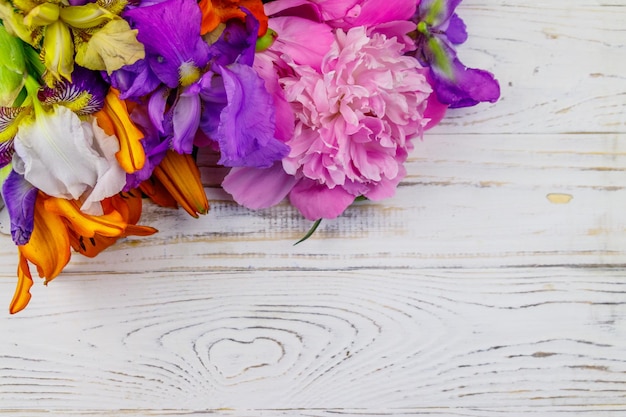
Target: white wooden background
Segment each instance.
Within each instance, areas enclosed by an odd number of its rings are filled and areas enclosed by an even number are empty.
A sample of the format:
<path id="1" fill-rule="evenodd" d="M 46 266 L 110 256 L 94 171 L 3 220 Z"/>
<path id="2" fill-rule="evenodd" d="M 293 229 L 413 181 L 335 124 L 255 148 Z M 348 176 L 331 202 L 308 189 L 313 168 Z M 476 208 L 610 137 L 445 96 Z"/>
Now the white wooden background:
<path id="1" fill-rule="evenodd" d="M 626 0 L 547 0 L 540 2 L 513 0 L 465 0 L 460 9 L 472 37 L 459 51 L 466 64 L 492 70 L 502 83 L 500 103 L 450 112 L 447 120 L 418 143 L 408 165 L 409 174 L 393 200 L 359 203 L 338 220 L 324 222 L 314 238 L 294 248 L 293 244 L 311 226 L 287 205 L 254 213 L 230 203 L 220 191 L 207 186 L 213 204 L 210 214 L 196 221 L 182 213 L 150 207 L 143 221 L 162 230 L 157 236 L 125 240 L 93 261 L 76 255 L 64 273 L 46 288 L 37 281 L 29 307 L 19 315 L 0 314 L 0 415 L 13 416 L 297 416 L 617 416 L 626 416 Z M 0 237 L 0 307 L 9 305 L 15 285 L 16 251 L 8 237 Z"/>

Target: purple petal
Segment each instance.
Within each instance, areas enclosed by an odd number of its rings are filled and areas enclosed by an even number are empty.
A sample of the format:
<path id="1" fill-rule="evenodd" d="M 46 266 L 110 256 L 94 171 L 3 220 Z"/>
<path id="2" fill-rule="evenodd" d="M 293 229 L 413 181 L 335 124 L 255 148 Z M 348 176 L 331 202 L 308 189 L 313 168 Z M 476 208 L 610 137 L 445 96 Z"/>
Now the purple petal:
<path id="1" fill-rule="evenodd" d="M 170 89 L 164 86 L 163 86 L 151 94 L 148 100 L 147 110 L 152 124 L 159 132 L 163 133 L 165 132 L 164 125 L 164 115 L 168 97 L 170 92 Z"/>
<path id="2" fill-rule="evenodd" d="M 264 169 L 248 167 L 233 168 L 227 175 L 222 183 L 224 190 L 231 194 L 237 203 L 251 209 L 260 209 L 273 206 L 281 202 L 287 195 L 298 181 L 295 177 L 286 173 L 283 168 L 281 162 L 276 162 L 272 167 Z"/>
<path id="3" fill-rule="evenodd" d="M 468 35 L 465 24 L 461 18 L 455 13 L 451 17 L 448 22 L 448 26 L 445 32 L 448 39 L 451 43 L 456 45 L 464 43 L 467 39 Z"/>
<path id="4" fill-rule="evenodd" d="M 218 137 L 218 130 L 220 123 L 220 116 L 227 103 L 228 98 L 225 90 L 222 77 L 211 73 L 204 74 L 199 83 L 200 87 L 200 97 L 202 100 L 202 111 L 200 123 L 200 127 L 205 134 L 212 138 Z"/>
<path id="5" fill-rule="evenodd" d="M 228 101 L 220 116 L 220 123 L 216 137 L 212 137 L 219 142 L 221 154 L 220 164 L 232 167 L 239 166 L 270 167 L 274 161 L 280 160 L 288 154 L 289 147 L 274 137 L 275 125 L 275 116 L 272 98 L 266 90 L 263 81 L 253 69 L 244 65 L 234 64 L 228 68 L 220 68 Z"/>
<path id="6" fill-rule="evenodd" d="M 153 72 L 144 58 L 131 65 L 124 66 L 119 70 L 114 71 L 109 78 L 111 85 L 119 90 L 121 99 L 129 99 L 127 98 L 137 99 L 152 92 L 159 86 L 161 82 Z"/>
<path id="7" fill-rule="evenodd" d="M 440 102 L 448 104 L 450 108 L 456 108 L 472 106 L 482 102 L 496 102 L 500 95 L 500 88 L 498 83 L 492 74 L 484 70 L 467 68 L 457 58 L 451 63 L 452 73 L 452 77 L 433 66 L 434 89 Z"/>
<path id="8" fill-rule="evenodd" d="M 0 168 L 1 168 L 9 164 L 12 160 L 14 152 L 14 137 L 0 143 Z"/>
<path id="9" fill-rule="evenodd" d="M 23 176 L 11 170 L 2 187 L 2 195 L 9 213 L 11 224 L 11 232 L 12 238 L 16 245 L 25 245 L 30 239 L 34 225 L 34 208 L 38 190 L 25 180 Z"/>
<path id="10" fill-rule="evenodd" d="M 173 112 L 172 118 L 173 128 L 172 146 L 175 151 L 181 154 L 192 154 L 194 137 L 200 121 L 200 97 L 196 94 L 189 95 L 181 94 L 173 106 L 171 111 Z"/>
<path id="11" fill-rule="evenodd" d="M 419 20 L 426 22 L 430 27 L 438 27 L 446 22 L 450 19 L 458 5 L 460 4 L 462 0 L 422 0 L 418 6 L 418 12 Z"/>
<path id="12" fill-rule="evenodd" d="M 141 129 L 144 134 L 144 139 L 140 142 L 143 148 L 147 158 L 143 168 L 132 174 L 127 174 L 127 183 L 124 189 L 126 191 L 138 187 L 140 183 L 150 178 L 154 169 L 161 161 L 170 147 L 170 142 L 165 140 L 159 134 L 157 128 L 153 125 L 147 110 L 144 106 L 137 106 L 131 114 L 131 120 Z"/>
<path id="13" fill-rule="evenodd" d="M 242 64 L 251 66 L 253 62 L 258 34 L 259 23 L 252 14 L 246 12 L 247 16 L 244 24 L 236 20 L 232 20 L 226 24 L 226 27 L 220 37 L 215 43 L 211 45 L 211 53 L 215 58 L 214 62 L 222 67 L 237 62 Z"/>
<path id="14" fill-rule="evenodd" d="M 328 219 L 333 219 L 342 214 L 345 210 L 354 201 L 355 196 L 349 193 L 340 187 L 328 188 L 325 184 L 320 184 L 315 181 L 306 178 L 299 181 L 294 187 L 289 195 L 290 202 L 294 206 L 309 220 Z"/>
<path id="15" fill-rule="evenodd" d="M 146 59 L 153 71 L 160 80 L 171 88 L 177 87 L 179 83 L 179 69 L 183 63 L 192 64 L 201 70 L 209 61 L 209 46 L 200 35 L 201 12 L 195 0 L 167 0 L 163 2 L 145 7 L 140 7 L 127 11 L 124 15 L 138 31 L 137 39 L 144 44 L 147 55 Z"/>
<path id="16" fill-rule="evenodd" d="M 94 113 L 102 109 L 105 97 L 108 92 L 109 86 L 102 77 L 100 71 L 94 71 L 75 65 L 72 75 L 72 82 L 63 79 L 55 84 L 53 89 L 45 85 L 38 91 L 38 99 L 47 105 L 60 104 L 67 106 L 81 98 L 84 93 L 89 94 L 89 100 L 82 108 L 73 110 L 79 115 L 85 115 Z"/>

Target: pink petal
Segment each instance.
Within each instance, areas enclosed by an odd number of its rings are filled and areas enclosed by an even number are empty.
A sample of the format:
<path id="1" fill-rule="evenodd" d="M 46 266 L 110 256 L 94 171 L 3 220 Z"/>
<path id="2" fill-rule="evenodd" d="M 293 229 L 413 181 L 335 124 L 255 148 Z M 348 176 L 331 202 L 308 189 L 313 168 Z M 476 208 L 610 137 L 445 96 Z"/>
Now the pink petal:
<path id="1" fill-rule="evenodd" d="M 355 196 L 349 193 L 340 187 L 335 187 L 331 189 L 324 185 L 308 179 L 302 179 L 291 191 L 289 196 L 291 204 L 297 208 L 307 220 L 317 220 L 321 218 L 329 219 L 333 219 L 342 214 L 345 210 L 354 200 Z"/>
<path id="2" fill-rule="evenodd" d="M 297 181 L 294 177 L 285 173 L 280 162 L 276 162 L 272 167 L 264 169 L 249 167 L 245 167 L 233 168 L 227 175 L 222 183 L 224 190 L 231 194 L 237 203 L 251 209 L 258 209 L 270 207 L 279 203 L 286 197 Z"/>

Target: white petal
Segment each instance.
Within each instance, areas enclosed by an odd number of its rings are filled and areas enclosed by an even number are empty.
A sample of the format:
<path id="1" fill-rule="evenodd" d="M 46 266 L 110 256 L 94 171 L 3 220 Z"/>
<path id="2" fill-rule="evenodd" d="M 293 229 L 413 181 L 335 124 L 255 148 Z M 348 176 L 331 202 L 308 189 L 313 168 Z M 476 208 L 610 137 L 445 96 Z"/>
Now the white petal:
<path id="1" fill-rule="evenodd" d="M 99 127 L 94 118 L 92 127 L 94 135 L 94 146 L 106 160 L 108 164 L 105 169 L 100 169 L 98 173 L 98 179 L 93 189 L 84 201 L 81 210 L 89 214 L 97 215 L 102 214 L 102 209 L 99 202 L 104 199 L 120 192 L 126 184 L 126 173 L 117 162 L 115 154 L 120 150 L 118 137 L 108 135 Z"/>

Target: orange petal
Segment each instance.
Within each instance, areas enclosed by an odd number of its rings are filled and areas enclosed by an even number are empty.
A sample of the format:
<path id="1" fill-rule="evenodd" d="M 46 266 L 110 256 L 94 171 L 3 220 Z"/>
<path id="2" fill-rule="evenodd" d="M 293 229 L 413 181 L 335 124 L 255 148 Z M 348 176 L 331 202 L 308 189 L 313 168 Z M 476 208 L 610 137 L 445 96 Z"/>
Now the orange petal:
<path id="1" fill-rule="evenodd" d="M 105 236 L 95 233 L 91 236 L 80 235 L 77 230 L 70 230 L 70 241 L 74 250 L 88 257 L 94 257 L 107 248 L 112 245 L 120 238 L 132 235 L 145 236 L 153 234 L 158 231 L 154 228 L 146 226 L 139 226 L 135 225 L 140 218 L 142 207 L 142 199 L 138 190 L 131 190 L 131 191 L 117 194 L 102 201 L 102 206 L 106 216 L 115 213 L 115 217 L 119 215 L 126 225 L 122 233 L 118 236 Z M 104 216 L 96 216 L 101 219 Z"/>
<path id="2" fill-rule="evenodd" d="M 173 150 L 168 150 L 166 155 L 158 166 L 154 169 L 153 174 L 163 185 L 179 204 L 192 216 L 198 218 L 198 213 L 205 214 L 209 211 L 209 204 L 200 177 L 200 172 L 192 156 L 187 154 L 179 154 Z"/>
<path id="3" fill-rule="evenodd" d="M 201 0 L 198 4 L 201 10 L 202 15 L 201 34 L 203 35 L 216 29 L 220 23 L 225 23 L 231 19 L 245 20 L 246 16 L 242 9 L 242 7 L 250 11 L 259 22 L 260 26 L 258 32 L 258 36 L 263 36 L 267 30 L 268 24 L 268 19 L 264 11 L 262 0 Z"/>
<path id="4" fill-rule="evenodd" d="M 55 278 L 62 270 L 69 261 L 70 257 L 70 245 L 67 227 L 65 223 L 61 217 L 55 213 L 47 211 L 45 207 L 45 201 L 49 198 L 42 193 L 39 193 L 36 199 L 34 217 L 34 228 L 30 240 L 27 244 L 19 246 L 20 253 L 29 261 L 37 266 L 39 276 L 45 278 L 47 282 Z"/>
<path id="5" fill-rule="evenodd" d="M 33 282 L 26 257 L 22 255 L 21 250 L 19 253 L 19 262 L 17 272 L 18 281 L 14 295 L 9 308 L 10 314 L 14 314 L 24 309 L 28 304 L 31 298 L 30 290 L 33 284 Z"/>
<path id="6" fill-rule="evenodd" d="M 145 153 L 140 141 L 144 138 L 143 134 L 130 119 L 129 112 L 126 103 L 119 98 L 119 91 L 111 87 L 105 99 L 103 109 L 96 114 L 99 126 L 109 134 L 112 127 L 120 143 L 120 151 L 117 152 L 116 157 L 121 166 L 127 173 L 131 173 L 135 172 L 143 167 L 145 163 Z M 106 116 L 101 114 L 106 112 Z"/>
<path id="7" fill-rule="evenodd" d="M 127 224 L 120 213 L 114 210 L 99 216 L 89 215 L 80 211 L 77 201 L 51 197 L 45 201 L 45 209 L 51 212 L 55 213 L 69 221 L 71 227 L 77 234 L 92 238 L 96 234 L 112 237 L 118 237 L 122 235 Z"/>
<path id="8" fill-rule="evenodd" d="M 141 191 L 145 194 L 156 204 L 162 207 L 173 208 L 178 208 L 178 204 L 174 198 L 167 190 L 160 181 L 159 181 L 153 176 L 147 180 L 142 182 L 139 187 Z"/>

